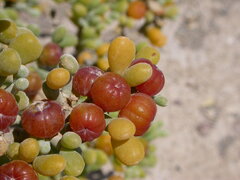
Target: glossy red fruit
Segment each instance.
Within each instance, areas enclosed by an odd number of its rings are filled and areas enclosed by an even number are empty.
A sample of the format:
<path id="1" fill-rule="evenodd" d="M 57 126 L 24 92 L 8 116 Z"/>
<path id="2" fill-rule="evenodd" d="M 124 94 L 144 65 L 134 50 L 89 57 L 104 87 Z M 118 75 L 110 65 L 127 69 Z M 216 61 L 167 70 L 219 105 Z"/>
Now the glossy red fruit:
<path id="1" fill-rule="evenodd" d="M 50 138 L 57 134 L 63 127 L 65 118 L 64 113 L 61 106 L 55 101 L 38 101 L 30 106 L 26 109 L 24 111 L 22 115 L 22 125 L 25 130 L 31 135 L 35 137 L 42 138 Z"/>
<path id="2" fill-rule="evenodd" d="M 129 85 L 127 84 L 126 80 L 119 75 L 112 72 L 108 72 L 103 75 L 98 78 L 97 78 L 92 87 L 90 92 L 94 103 L 101 107 L 104 111 L 109 112 L 117 111 L 122 109 L 128 102 L 130 98 L 131 94 L 131 89 Z"/>
<path id="3" fill-rule="evenodd" d="M 24 161 L 20 160 L 15 160 L 1 166 L 0 167 L 0 180 L 38 180 L 38 178 L 33 168 L 28 164 Z"/>
<path id="4" fill-rule="evenodd" d="M 101 135 L 106 126 L 104 115 L 104 113 L 101 108 L 94 104 L 90 103 L 82 103 L 75 107 L 74 107 L 70 115 L 70 126 L 72 130 L 80 136 L 83 141 L 91 141 Z"/>
<path id="5" fill-rule="evenodd" d="M 133 93 L 130 99 L 130 100 L 126 106 L 120 111 L 119 116 L 119 117 L 123 117 L 127 118 L 132 121 L 135 125 L 136 127 L 136 131 L 135 135 L 138 136 L 142 135 L 146 132 L 150 125 L 151 121 L 153 121 L 157 111 L 157 108 L 155 103 L 151 97 L 145 94 L 141 93 L 135 93 L 134 95 Z"/>
<path id="6" fill-rule="evenodd" d="M 72 84 L 73 92 L 78 96 L 87 96 L 91 95 L 89 93 L 92 86 L 92 85 L 97 78 L 103 74 L 103 71 L 96 67 L 92 66 L 87 66 L 89 67 L 84 67 L 78 70 L 76 74 L 74 75 L 73 80 L 73 86 Z"/>
<path id="7" fill-rule="evenodd" d="M 39 61 L 40 65 L 51 67 L 53 67 L 57 65 L 59 63 L 61 55 L 63 54 L 63 52 L 61 48 L 58 44 L 53 43 L 49 43 L 45 45 L 42 52 L 41 57 L 40 55 Z"/>
<path id="8" fill-rule="evenodd" d="M 149 60 L 141 58 L 142 59 L 137 59 L 133 61 L 131 65 L 133 65 L 139 63 L 143 63 L 143 62 L 148 64 L 152 66 L 152 76 L 145 82 L 137 86 L 136 85 L 136 89 L 139 93 L 140 92 L 150 95 L 148 96 L 153 96 L 157 94 L 161 91 L 164 86 L 165 82 L 165 78 L 164 75 L 161 70 L 159 70 L 157 66 L 153 64 Z"/>
<path id="9" fill-rule="evenodd" d="M 16 119 L 17 113 L 18 115 L 18 109 L 19 111 L 15 98 L 14 99 L 13 95 L 2 89 L 0 89 L 0 131 L 4 130 L 5 129 L 13 123 Z"/>

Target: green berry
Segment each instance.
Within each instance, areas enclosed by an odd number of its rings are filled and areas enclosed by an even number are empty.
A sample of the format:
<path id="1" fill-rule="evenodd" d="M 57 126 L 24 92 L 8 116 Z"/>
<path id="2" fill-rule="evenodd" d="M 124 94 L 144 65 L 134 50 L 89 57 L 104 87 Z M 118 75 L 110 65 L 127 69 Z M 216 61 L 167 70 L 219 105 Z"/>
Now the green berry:
<path id="1" fill-rule="evenodd" d="M 15 96 L 15 98 L 17 102 L 17 104 L 19 108 L 19 110 L 23 110 L 24 109 L 29 105 L 29 99 L 27 95 L 24 93 L 26 92 L 20 91 L 19 90 Z"/>
<path id="2" fill-rule="evenodd" d="M 21 65 L 16 75 L 18 77 L 26 78 L 29 74 L 29 70 L 26 66 L 22 65 Z"/>
<path id="3" fill-rule="evenodd" d="M 20 78 L 16 80 L 14 84 L 14 87 L 19 90 L 23 90 L 22 91 L 28 88 L 29 84 L 29 83 L 28 79 L 24 78 Z"/>
<path id="4" fill-rule="evenodd" d="M 76 59 L 76 58 L 69 54 L 65 54 L 61 56 L 60 59 L 60 66 L 68 70 L 71 74 L 75 74 L 79 68 L 79 65 Z"/>
<path id="5" fill-rule="evenodd" d="M 17 73 L 20 67 L 21 63 L 21 59 L 19 55 L 16 50 L 15 50 L 11 48 L 6 48 L 8 49 L 4 49 L 1 53 L 0 51 L 0 76 L 6 76 L 10 75 L 15 74 Z"/>
<path id="6" fill-rule="evenodd" d="M 51 146 L 50 141 L 40 140 L 38 141 L 40 148 L 40 153 L 43 154 L 48 154 L 50 152 L 51 148 Z"/>
<path id="7" fill-rule="evenodd" d="M 62 41 L 67 32 L 66 28 L 61 26 L 60 26 L 56 28 L 52 35 L 52 38 L 53 42 L 58 43 Z"/>
<path id="8" fill-rule="evenodd" d="M 35 60 L 39 57 L 41 53 L 43 48 L 40 42 L 36 36 L 32 33 L 26 32 L 19 35 L 13 40 L 11 42 L 9 46 L 10 47 L 16 50 L 19 54 L 22 60 L 22 63 L 25 64 L 29 63 Z"/>
<path id="9" fill-rule="evenodd" d="M 7 44 L 16 37 L 17 31 L 17 27 L 15 23 L 14 22 L 10 22 L 10 26 L 4 31 L 0 33 L 0 42 Z"/>
<path id="10" fill-rule="evenodd" d="M 71 149 L 75 149 L 79 147 L 82 142 L 81 137 L 77 134 L 73 132 L 66 132 L 63 136 L 61 140 L 61 144 L 64 148 Z"/>

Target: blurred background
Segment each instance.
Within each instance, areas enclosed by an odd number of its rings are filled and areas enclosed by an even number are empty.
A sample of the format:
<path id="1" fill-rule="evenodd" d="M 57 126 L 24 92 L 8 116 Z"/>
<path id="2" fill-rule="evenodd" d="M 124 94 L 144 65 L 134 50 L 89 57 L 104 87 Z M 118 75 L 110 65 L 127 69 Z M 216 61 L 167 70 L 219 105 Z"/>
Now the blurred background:
<path id="1" fill-rule="evenodd" d="M 219 0 L 215 1 L 209 0 L 183 0 L 177 2 L 180 12 L 175 21 L 168 22 L 164 29 L 169 39 L 168 43 L 161 51 L 162 58 L 159 65 L 166 75 L 166 85 L 164 89 L 164 94 L 169 100 L 169 104 L 167 108 L 160 108 L 158 118 L 164 121 L 165 127 L 169 136 L 155 141 L 158 146 L 158 156 L 159 160 L 156 169 L 152 172 L 153 176 L 148 179 L 181 180 L 236 180 L 240 179 L 240 116 L 239 110 L 240 104 L 240 83 L 239 79 L 240 71 L 239 51 L 240 45 L 239 41 L 240 35 L 240 31 L 238 23 L 240 1 L 236 0 Z"/>
<path id="2" fill-rule="evenodd" d="M 239 18 L 240 0 L 179 0 L 176 1 L 179 11 L 178 16 L 174 19 L 165 23 L 162 30 L 166 35 L 168 39 L 166 46 L 159 49 L 161 54 L 161 59 L 158 65 L 165 75 L 166 83 L 164 88 L 161 94 L 168 98 L 168 105 L 165 109 L 159 106 L 156 121 L 164 121 L 163 130 L 167 132 L 167 136 L 157 139 L 153 143 L 157 145 L 157 157 L 158 161 L 156 167 L 147 169 L 147 180 L 240 180 L 240 172 L 240 90 L 240 37 Z M 68 15 L 70 7 L 66 4 L 57 5 L 46 0 L 41 2 L 49 4 L 49 8 L 54 7 L 56 11 L 56 15 L 53 21 L 47 16 L 38 18 L 34 18 L 23 13 L 21 16 L 26 22 L 37 23 L 45 35 L 41 39 L 43 43 L 48 42 L 49 38 L 48 33 L 53 30 L 54 23 L 66 26 L 71 32 L 76 33 L 76 28 L 73 23 L 69 20 Z M 134 31 L 128 30 L 125 34 L 136 42 L 139 42 L 145 38 Z M 109 40 L 114 37 L 114 33 L 108 31 L 102 34 L 103 39 Z M 73 48 L 66 48 L 66 52 L 73 52 Z"/>

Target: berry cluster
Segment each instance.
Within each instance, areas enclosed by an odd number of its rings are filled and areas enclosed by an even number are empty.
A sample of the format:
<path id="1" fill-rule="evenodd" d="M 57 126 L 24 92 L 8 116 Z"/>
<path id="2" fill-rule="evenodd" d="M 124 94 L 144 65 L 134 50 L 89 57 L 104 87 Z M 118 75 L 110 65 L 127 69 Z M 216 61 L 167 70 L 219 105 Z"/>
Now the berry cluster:
<path id="1" fill-rule="evenodd" d="M 22 107 L 18 104 L 15 98 L 4 85 L 5 80 L 0 91 L 0 111 L 1 115 L 0 124 L 1 131 L 7 132 L 9 128 L 15 131 L 22 131 L 20 137 L 15 137 L 14 141 L 8 146 L 3 154 L 9 162 L 0 166 L 0 178 L 4 179 L 6 177 L 32 179 L 30 180 L 49 178 L 54 176 L 62 180 L 71 179 L 75 179 L 88 172 L 92 172 L 92 168 L 99 168 L 108 162 L 108 156 L 114 157 L 114 161 L 124 165 L 130 166 L 139 164 L 147 154 L 148 146 L 142 135 L 146 134 L 151 139 L 147 132 L 156 114 L 157 108 L 155 101 L 152 97 L 160 92 L 164 85 L 164 75 L 155 64 L 157 63 L 160 57 L 156 50 L 147 46 L 143 47 L 136 53 L 135 43 L 126 37 L 120 36 L 113 40 L 109 45 L 108 54 L 109 68 L 107 72 L 93 66 L 89 66 L 79 67 L 77 60 L 72 56 L 67 54 L 61 55 L 58 61 L 57 67 L 53 68 L 47 75 L 42 86 L 45 98 L 38 101 L 33 101 L 30 105 Z M 3 53 L 15 43 L 19 37 L 26 34 L 24 41 L 21 41 L 27 43 L 28 37 L 35 38 L 36 41 L 29 41 L 36 43 L 37 48 L 39 44 L 36 37 L 30 32 L 17 27 L 17 32 L 15 37 L 11 39 L 5 38 L 8 43 L 1 53 Z M 25 60 L 32 56 L 31 61 L 39 57 L 33 56 L 28 46 L 24 43 L 24 53 Z M 7 23 L 6 28 L 0 32 L 0 37 L 2 37 L 11 29 L 10 21 L 1 21 L 2 24 Z M 31 88 L 33 88 L 36 81 L 32 73 L 32 77 L 28 76 Z M 21 60 L 21 54 L 23 49 L 15 49 L 17 56 Z M 10 74 L 3 74 L 8 77 L 17 75 L 19 71 L 15 71 Z M 10 58 L 13 56 L 5 54 L 0 61 L 3 62 L 5 58 Z M 145 54 L 140 50 L 147 47 L 150 51 Z M 18 117 L 20 121 L 11 126 Z M 43 50 L 42 54 L 39 59 L 40 60 L 45 53 Z M 36 90 L 28 90 L 28 92 L 36 92 Z M 1 66 L 3 72 L 5 66 Z M 10 65 L 8 60 L 5 64 Z"/>

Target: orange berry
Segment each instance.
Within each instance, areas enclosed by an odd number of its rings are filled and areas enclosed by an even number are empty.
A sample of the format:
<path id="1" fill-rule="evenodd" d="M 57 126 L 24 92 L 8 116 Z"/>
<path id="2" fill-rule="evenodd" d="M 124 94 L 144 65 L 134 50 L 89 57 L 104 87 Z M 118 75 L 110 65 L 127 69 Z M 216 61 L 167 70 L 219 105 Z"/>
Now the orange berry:
<path id="1" fill-rule="evenodd" d="M 139 0 L 135 1 L 134 1 L 130 3 L 127 11 L 128 16 L 129 16 L 135 19 L 140 19 L 145 16 L 147 9 L 146 4 L 142 1 L 137 1 Z"/>
<path id="2" fill-rule="evenodd" d="M 108 134 L 102 134 L 101 136 L 97 138 L 96 143 L 95 145 L 97 149 L 99 149 L 103 150 L 106 154 L 111 155 L 113 154 L 113 150 L 111 142 L 111 136 Z"/>
<path id="3" fill-rule="evenodd" d="M 163 47 L 167 42 L 167 38 L 162 32 L 159 28 L 153 27 L 149 27 L 147 30 L 147 36 L 151 42 L 153 44 L 159 47 Z"/>

